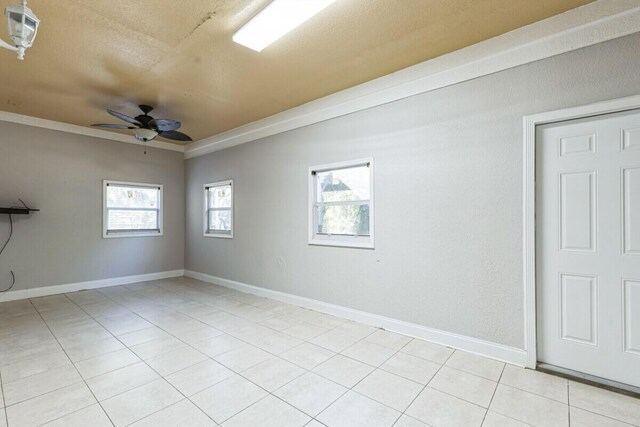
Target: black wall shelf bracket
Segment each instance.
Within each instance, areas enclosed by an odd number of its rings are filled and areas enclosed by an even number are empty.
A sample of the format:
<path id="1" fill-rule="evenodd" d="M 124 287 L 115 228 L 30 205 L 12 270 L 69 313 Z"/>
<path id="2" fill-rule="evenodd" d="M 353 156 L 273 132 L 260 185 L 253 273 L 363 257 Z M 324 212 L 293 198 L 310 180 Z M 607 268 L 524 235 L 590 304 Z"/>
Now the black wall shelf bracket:
<path id="1" fill-rule="evenodd" d="M 35 212 L 39 211 L 39 209 L 27 208 L 15 208 L 17 207 L 4 208 L 0 207 L 0 214 L 26 215 L 31 212 Z"/>
<path id="2" fill-rule="evenodd" d="M 10 228 L 8 237 L 4 244 L 0 248 L 0 255 L 3 253 L 10 241 L 13 235 L 14 228 L 12 215 L 27 215 L 33 212 L 39 211 L 39 209 L 29 208 L 21 199 L 17 199 L 22 203 L 23 207 L 0 207 L 0 214 L 5 214 L 9 216 L 9 224 Z M 0 293 L 4 293 L 10 291 L 15 284 L 16 279 L 13 271 L 10 272 L 12 279 L 11 285 L 10 285 L 5 289 L 1 289 Z"/>

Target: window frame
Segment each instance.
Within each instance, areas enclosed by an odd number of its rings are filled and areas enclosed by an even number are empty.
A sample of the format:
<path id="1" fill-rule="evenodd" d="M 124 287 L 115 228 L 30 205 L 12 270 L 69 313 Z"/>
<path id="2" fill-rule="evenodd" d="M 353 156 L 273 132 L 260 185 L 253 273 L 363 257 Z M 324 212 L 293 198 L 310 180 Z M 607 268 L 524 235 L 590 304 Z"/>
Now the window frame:
<path id="1" fill-rule="evenodd" d="M 308 244 L 312 245 L 342 247 L 366 249 L 374 249 L 374 214 L 374 160 L 372 156 L 367 158 L 320 165 L 309 167 L 308 172 L 309 199 L 308 206 Z M 369 208 L 369 237 L 353 235 L 326 235 L 317 233 L 317 220 L 316 209 L 318 204 L 317 199 L 317 190 L 316 179 L 317 173 L 335 170 L 351 168 L 368 165 L 369 171 L 369 179 L 370 197 L 368 202 Z"/>
<path id="2" fill-rule="evenodd" d="M 204 184 L 203 189 L 204 200 L 203 207 L 204 207 L 203 214 L 203 237 L 221 238 L 232 239 L 234 236 L 234 226 L 235 220 L 234 215 L 235 205 L 234 201 L 235 195 L 235 191 L 233 179 Z M 230 208 L 218 208 L 214 210 L 230 210 L 231 214 L 231 225 L 229 233 L 223 232 L 210 232 L 209 225 L 209 189 L 215 187 L 220 187 L 230 185 L 231 189 L 231 204 Z"/>
<path id="3" fill-rule="evenodd" d="M 152 237 L 163 236 L 164 227 L 163 226 L 163 209 L 164 205 L 163 188 L 163 184 L 155 184 L 134 182 L 110 180 L 103 180 L 103 212 L 102 237 L 106 239 L 111 238 L 147 237 Z M 109 233 L 108 226 L 108 215 L 107 196 L 107 189 L 109 185 L 128 187 L 135 187 L 149 189 L 158 189 L 158 230 L 121 230 Z"/>

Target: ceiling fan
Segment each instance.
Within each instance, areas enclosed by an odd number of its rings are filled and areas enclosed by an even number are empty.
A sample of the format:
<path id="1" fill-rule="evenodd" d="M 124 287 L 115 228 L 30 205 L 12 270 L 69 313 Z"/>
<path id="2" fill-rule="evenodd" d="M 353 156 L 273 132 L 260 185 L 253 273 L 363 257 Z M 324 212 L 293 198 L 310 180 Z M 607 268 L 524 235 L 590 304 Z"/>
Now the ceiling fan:
<path id="1" fill-rule="evenodd" d="M 177 131 L 181 126 L 181 122 L 169 119 L 155 119 L 148 114 L 153 110 L 153 107 L 146 105 L 140 105 L 138 106 L 143 113 L 135 117 L 131 117 L 119 112 L 107 109 L 109 114 L 126 122 L 134 126 L 130 126 L 119 124 L 94 124 L 91 126 L 114 129 L 133 129 L 136 140 L 145 143 L 154 139 L 158 136 L 162 138 L 179 141 L 192 141 L 192 138 L 185 134 Z"/>

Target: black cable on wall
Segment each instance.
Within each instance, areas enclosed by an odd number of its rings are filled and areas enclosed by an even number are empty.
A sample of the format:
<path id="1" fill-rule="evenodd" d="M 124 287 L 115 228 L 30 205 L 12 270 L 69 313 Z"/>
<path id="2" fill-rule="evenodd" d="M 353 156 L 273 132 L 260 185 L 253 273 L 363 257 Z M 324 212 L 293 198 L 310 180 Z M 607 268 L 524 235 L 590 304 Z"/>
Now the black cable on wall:
<path id="1" fill-rule="evenodd" d="M 13 231 L 13 223 L 12 216 L 13 215 L 9 214 L 10 232 L 8 237 L 6 241 L 0 250 L 0 255 L 2 254 L 9 243 L 12 237 Z M 1 290 L 0 289 L 0 293 L 6 292 L 12 289 L 15 283 L 15 275 L 13 271 L 11 271 L 12 281 L 11 285 L 8 288 Z"/>

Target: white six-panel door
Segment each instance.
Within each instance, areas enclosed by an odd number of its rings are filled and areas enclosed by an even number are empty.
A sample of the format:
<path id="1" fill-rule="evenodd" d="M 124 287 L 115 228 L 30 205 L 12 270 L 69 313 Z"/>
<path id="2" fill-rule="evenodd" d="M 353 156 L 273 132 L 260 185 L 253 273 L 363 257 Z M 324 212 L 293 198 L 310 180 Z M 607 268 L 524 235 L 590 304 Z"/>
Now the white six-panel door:
<path id="1" fill-rule="evenodd" d="M 544 363 L 635 386 L 640 388 L 640 110 L 538 126 L 536 133 L 536 238 L 538 361 Z"/>

